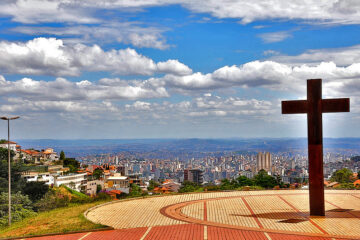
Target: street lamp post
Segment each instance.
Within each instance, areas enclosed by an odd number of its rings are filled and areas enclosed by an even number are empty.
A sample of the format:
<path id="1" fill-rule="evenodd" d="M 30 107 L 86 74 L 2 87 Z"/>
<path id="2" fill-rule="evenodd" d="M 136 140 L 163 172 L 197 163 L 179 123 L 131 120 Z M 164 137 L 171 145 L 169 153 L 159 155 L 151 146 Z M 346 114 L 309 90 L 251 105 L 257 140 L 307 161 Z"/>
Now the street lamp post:
<path id="1" fill-rule="evenodd" d="M 14 120 L 20 118 L 19 116 L 15 117 L 11 117 L 13 118 L 5 117 L 1 117 L 0 119 L 5 120 L 8 122 L 8 203 L 9 201 L 8 208 L 9 226 L 11 225 L 11 162 L 10 145 L 10 120 Z"/>

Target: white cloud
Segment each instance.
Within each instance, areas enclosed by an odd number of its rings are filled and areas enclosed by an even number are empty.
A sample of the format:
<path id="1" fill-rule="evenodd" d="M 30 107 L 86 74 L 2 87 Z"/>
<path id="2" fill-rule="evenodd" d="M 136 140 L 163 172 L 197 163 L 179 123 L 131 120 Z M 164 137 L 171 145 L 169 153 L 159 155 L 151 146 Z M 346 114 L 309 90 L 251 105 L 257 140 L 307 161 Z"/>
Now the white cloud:
<path id="1" fill-rule="evenodd" d="M 92 23 L 100 21 L 91 15 L 91 11 L 87 10 L 83 8 L 78 8 L 76 5 L 76 1 L 60 0 L 61 1 L 45 0 L 5 0 L 1 1 L 0 8 L 0 15 L 5 16 L 11 16 L 13 21 L 25 23 L 55 22 L 67 22 L 88 23 Z"/>
<path id="2" fill-rule="evenodd" d="M 226 2 L 214 0 L 203 1 L 185 0 L 175 0 L 171 1 L 161 0 L 137 1 L 127 0 L 116 0 L 102 1 L 84 0 L 80 1 L 74 0 L 19 0 L 13 1 L 7 0 L 1 2 L 0 9 L 0 14 L 4 16 L 10 16 L 15 21 L 26 23 L 53 22 L 75 22 L 88 23 L 102 21 L 96 17 L 96 9 L 116 9 L 120 11 L 136 10 L 154 6 L 163 6 L 173 4 L 179 4 L 194 12 L 203 13 L 208 13 L 217 18 L 231 18 L 240 19 L 243 24 L 249 23 L 257 20 L 274 19 L 280 19 L 291 20 L 298 19 L 311 24 L 356 24 L 360 23 L 360 3 L 356 0 L 317 0 L 299 1 L 277 0 L 260 0 L 256 1 L 240 0 L 231 0 Z"/>
<path id="3" fill-rule="evenodd" d="M 280 31 L 282 32 L 274 32 L 259 34 L 258 36 L 266 43 L 280 42 L 288 38 L 292 37 L 292 36 L 289 32 L 285 31 Z"/>
<path id="4" fill-rule="evenodd" d="M 221 1 L 211 0 L 207 1 L 188 1 L 182 5 L 196 12 L 209 13 L 218 18 L 237 18 L 241 19 L 241 23 L 246 24 L 257 20 L 272 19 L 283 19 L 290 20 L 297 19 L 305 21 L 310 24 L 328 23 L 337 24 L 352 24 L 360 22 L 360 3 L 355 0 L 351 1 L 345 0 L 318 0 L 298 1 L 276 0 L 260 0 L 256 1 L 238 0 L 232 0 L 225 3 Z"/>
<path id="5" fill-rule="evenodd" d="M 33 101 L 19 98 L 17 99 L 10 99 L 9 104 L 7 104 L 0 106 L 0 111 L 11 112 L 45 112 L 49 113 L 56 112 L 65 112 L 80 113 L 98 111 L 102 110 L 103 111 L 107 111 L 111 110 L 111 106 L 107 104 L 103 103 L 91 103 L 84 101 L 74 102 L 76 101 Z"/>
<path id="6" fill-rule="evenodd" d="M 98 100 L 115 100 L 128 99 L 132 100 L 136 99 L 153 98 L 160 98 L 169 96 L 165 88 L 161 86 L 154 86 L 148 81 L 125 81 L 118 79 L 103 79 L 96 83 L 88 82 L 90 81 L 71 82 L 63 78 L 58 78 L 54 81 L 38 81 L 28 78 L 24 78 L 17 81 L 7 81 L 2 77 L 0 80 L 0 95 L 13 96 L 22 96 L 22 98 L 30 100 L 55 101 Z"/>
<path id="7" fill-rule="evenodd" d="M 51 75 L 58 76 L 77 76 L 83 71 L 103 71 L 125 75 L 151 75 L 155 73 L 165 73 L 178 74 L 182 75 L 191 72 L 190 68 L 181 63 L 176 60 L 170 60 L 163 62 L 155 63 L 153 60 L 138 53 L 133 49 L 128 48 L 126 49 L 104 51 L 102 48 L 96 45 L 90 46 L 79 44 L 72 45 L 70 44 L 64 44 L 62 40 L 51 38 L 36 38 L 25 43 L 0 42 L 0 70 L 6 73 L 15 74 Z"/>
<path id="8" fill-rule="evenodd" d="M 273 56 L 271 61 L 253 61 L 241 65 L 225 66 L 210 73 L 193 72 L 190 68 L 177 60 L 172 59 L 157 63 L 131 49 L 111 50 L 105 51 L 96 45 L 88 46 L 82 44 L 68 45 L 59 40 L 52 38 L 37 38 L 25 43 L 18 43 L 0 42 L 0 69 L 7 73 L 61 75 L 78 75 L 83 71 L 105 71 L 125 75 L 133 74 L 144 75 L 152 75 L 158 73 L 168 73 L 162 77 L 153 77 L 143 81 L 133 81 L 127 82 L 117 79 L 103 79 L 94 84 L 88 81 L 73 83 L 60 78 L 53 82 L 37 81 L 27 78 L 13 82 L 7 82 L 0 91 L 4 92 L 11 84 L 17 87 L 17 91 L 27 95 L 34 94 L 47 95 L 55 97 L 54 89 L 64 89 L 64 94 L 59 94 L 58 98 L 76 95 L 71 91 L 79 91 L 78 97 L 85 96 L 90 99 L 90 93 L 93 99 L 100 99 L 105 98 L 136 99 L 168 96 L 167 88 L 182 93 L 200 91 L 208 92 L 209 90 L 225 88 L 236 86 L 245 88 L 250 87 L 264 87 L 275 90 L 302 92 L 304 80 L 311 78 L 322 78 L 326 81 L 344 82 L 355 81 L 360 77 L 360 59 L 360 46 L 355 46 L 341 49 L 319 50 L 311 50 L 297 56 Z M 337 64 L 331 61 L 326 62 L 322 59 L 333 59 L 341 64 Z M 42 87 L 49 88 L 48 92 L 40 93 Z M 310 64 L 293 64 L 301 61 L 310 62 Z M 0 84 L 5 81 L 0 79 Z"/>
<path id="9" fill-rule="evenodd" d="M 159 71 L 161 72 L 174 73 L 178 75 L 188 75 L 192 73 L 192 71 L 189 67 L 182 63 L 181 63 L 177 60 L 169 60 L 165 62 L 159 62 L 157 65 Z"/>
<path id="10" fill-rule="evenodd" d="M 254 61 L 241 65 L 225 66 L 216 70 L 212 73 L 204 74 L 198 72 L 190 75 L 182 76 L 166 75 L 162 78 L 148 80 L 153 83 L 161 84 L 174 91 L 185 93 L 202 91 L 205 93 L 210 90 L 234 87 L 251 88 L 260 87 L 278 91 L 284 91 L 298 94 L 305 91 L 305 79 L 323 78 L 325 87 L 329 83 L 342 83 L 347 86 L 356 84 L 360 86 L 359 77 L 360 79 L 360 63 L 355 63 L 345 67 L 338 66 L 332 62 L 325 62 L 315 65 L 307 65 L 293 66 L 272 61 Z M 354 91 L 358 88 L 349 88 L 348 91 Z M 324 91 L 325 95 L 331 95 L 330 92 Z"/>
<path id="11" fill-rule="evenodd" d="M 118 42 L 132 45 L 139 48 L 146 48 L 167 49 L 169 46 L 162 34 L 167 29 L 163 29 L 149 26 L 145 27 L 139 26 L 142 24 L 138 22 L 109 22 L 105 23 L 102 23 L 95 26 L 69 24 L 64 27 L 53 27 L 21 26 L 10 29 L 12 31 L 35 36 L 44 35 L 44 34 L 61 37 L 66 37 L 62 41 L 72 43 L 82 43 L 87 44 L 92 43 L 96 43 L 100 41 L 103 43 Z"/>
<path id="12" fill-rule="evenodd" d="M 305 64 L 312 65 L 316 65 L 322 62 L 333 62 L 340 66 L 346 66 L 350 65 L 354 63 L 360 62 L 360 45 L 355 45 L 353 46 L 340 48 L 320 49 L 315 49 L 309 50 L 299 55 L 294 56 L 282 55 L 272 57 L 271 60 L 283 63 L 294 65 L 300 65 Z"/>
<path id="13" fill-rule="evenodd" d="M 223 120 L 225 120 L 223 117 L 231 118 L 240 116 L 240 115 L 246 118 L 256 118 L 270 115 L 275 113 L 274 109 L 274 102 L 254 99 L 243 99 L 236 97 L 223 98 L 218 96 L 204 96 L 202 97 L 194 98 L 193 100 L 174 103 L 165 102 L 161 103 L 153 103 L 137 101 L 132 104 L 127 104 L 125 107 L 125 115 L 137 115 L 141 110 L 141 115 L 137 119 L 148 119 L 153 117 L 151 113 L 155 113 L 163 119 L 176 119 L 177 121 L 192 118 L 200 118 L 205 116 L 209 116 L 213 119 L 218 119 L 219 117 Z M 206 121 L 211 119 L 206 118 Z"/>
<path id="14" fill-rule="evenodd" d="M 273 50 L 269 49 L 271 50 L 265 50 L 263 53 L 264 56 L 266 56 L 279 55 L 280 53 L 280 52 Z"/>

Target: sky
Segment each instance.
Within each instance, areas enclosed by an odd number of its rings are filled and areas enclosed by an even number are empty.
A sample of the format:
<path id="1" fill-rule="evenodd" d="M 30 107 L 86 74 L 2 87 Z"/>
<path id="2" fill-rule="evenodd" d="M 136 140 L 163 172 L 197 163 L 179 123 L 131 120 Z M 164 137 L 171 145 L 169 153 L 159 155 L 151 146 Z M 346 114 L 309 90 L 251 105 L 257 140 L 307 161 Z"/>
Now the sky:
<path id="1" fill-rule="evenodd" d="M 11 132 L 14 139 L 89 139 L 122 138 L 218 138 L 307 137 L 306 115 L 281 115 L 281 100 L 306 99 L 306 79 L 322 78 L 323 98 L 350 98 L 350 113 L 323 114 L 323 136 L 328 137 L 360 137 L 360 0 L 257 0 L 251 1 L 243 0 L 209 1 L 185 0 L 181 1 L 149 0 L 4 0 L 0 2 L 0 116 L 21 116 L 11 123 Z M 7 126 L 5 120 L 0 125 L 0 138 L 7 138 Z"/>

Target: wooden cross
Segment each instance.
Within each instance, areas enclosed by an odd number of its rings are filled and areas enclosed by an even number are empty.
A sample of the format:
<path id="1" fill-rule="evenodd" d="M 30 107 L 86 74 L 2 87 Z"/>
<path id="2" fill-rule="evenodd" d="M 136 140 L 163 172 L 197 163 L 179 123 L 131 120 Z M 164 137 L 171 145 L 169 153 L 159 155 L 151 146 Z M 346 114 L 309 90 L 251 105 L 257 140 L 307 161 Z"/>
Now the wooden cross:
<path id="1" fill-rule="evenodd" d="M 282 101 L 282 114 L 298 114 L 303 113 L 307 114 L 308 128 L 308 147 L 309 169 L 309 187 L 310 209 L 310 215 L 319 216 L 325 216 L 324 191 L 323 160 L 323 147 L 322 124 L 322 113 L 345 112 L 350 112 L 350 102 L 349 98 L 331 99 L 322 99 L 322 89 L 321 85 L 322 81 L 321 79 L 311 79 L 307 81 L 307 100 L 289 101 Z"/>

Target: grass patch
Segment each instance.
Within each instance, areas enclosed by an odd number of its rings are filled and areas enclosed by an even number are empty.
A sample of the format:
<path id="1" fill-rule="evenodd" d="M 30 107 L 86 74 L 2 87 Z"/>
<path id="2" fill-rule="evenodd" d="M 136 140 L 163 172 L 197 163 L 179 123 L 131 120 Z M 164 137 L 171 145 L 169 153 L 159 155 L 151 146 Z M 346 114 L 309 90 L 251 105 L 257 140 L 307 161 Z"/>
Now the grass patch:
<path id="1" fill-rule="evenodd" d="M 29 218 L 24 219 L 23 221 L 14 223 L 11 227 L 0 228 L 0 237 L 5 238 L 14 237 L 18 237 L 36 235 L 54 233 L 63 233 L 75 231 L 88 230 L 96 229 L 106 227 L 106 226 L 99 224 L 95 224 L 87 220 L 83 215 L 86 210 L 96 205 L 101 204 L 108 201 L 100 201 L 98 202 L 89 203 L 83 204 L 72 204 L 67 207 L 55 209 L 47 212 L 40 212 L 37 216 Z"/>
<path id="2" fill-rule="evenodd" d="M 74 190 L 64 185 L 61 186 L 64 188 L 73 195 L 74 195 L 78 197 L 85 198 L 89 198 L 89 196 L 85 194 Z"/>

